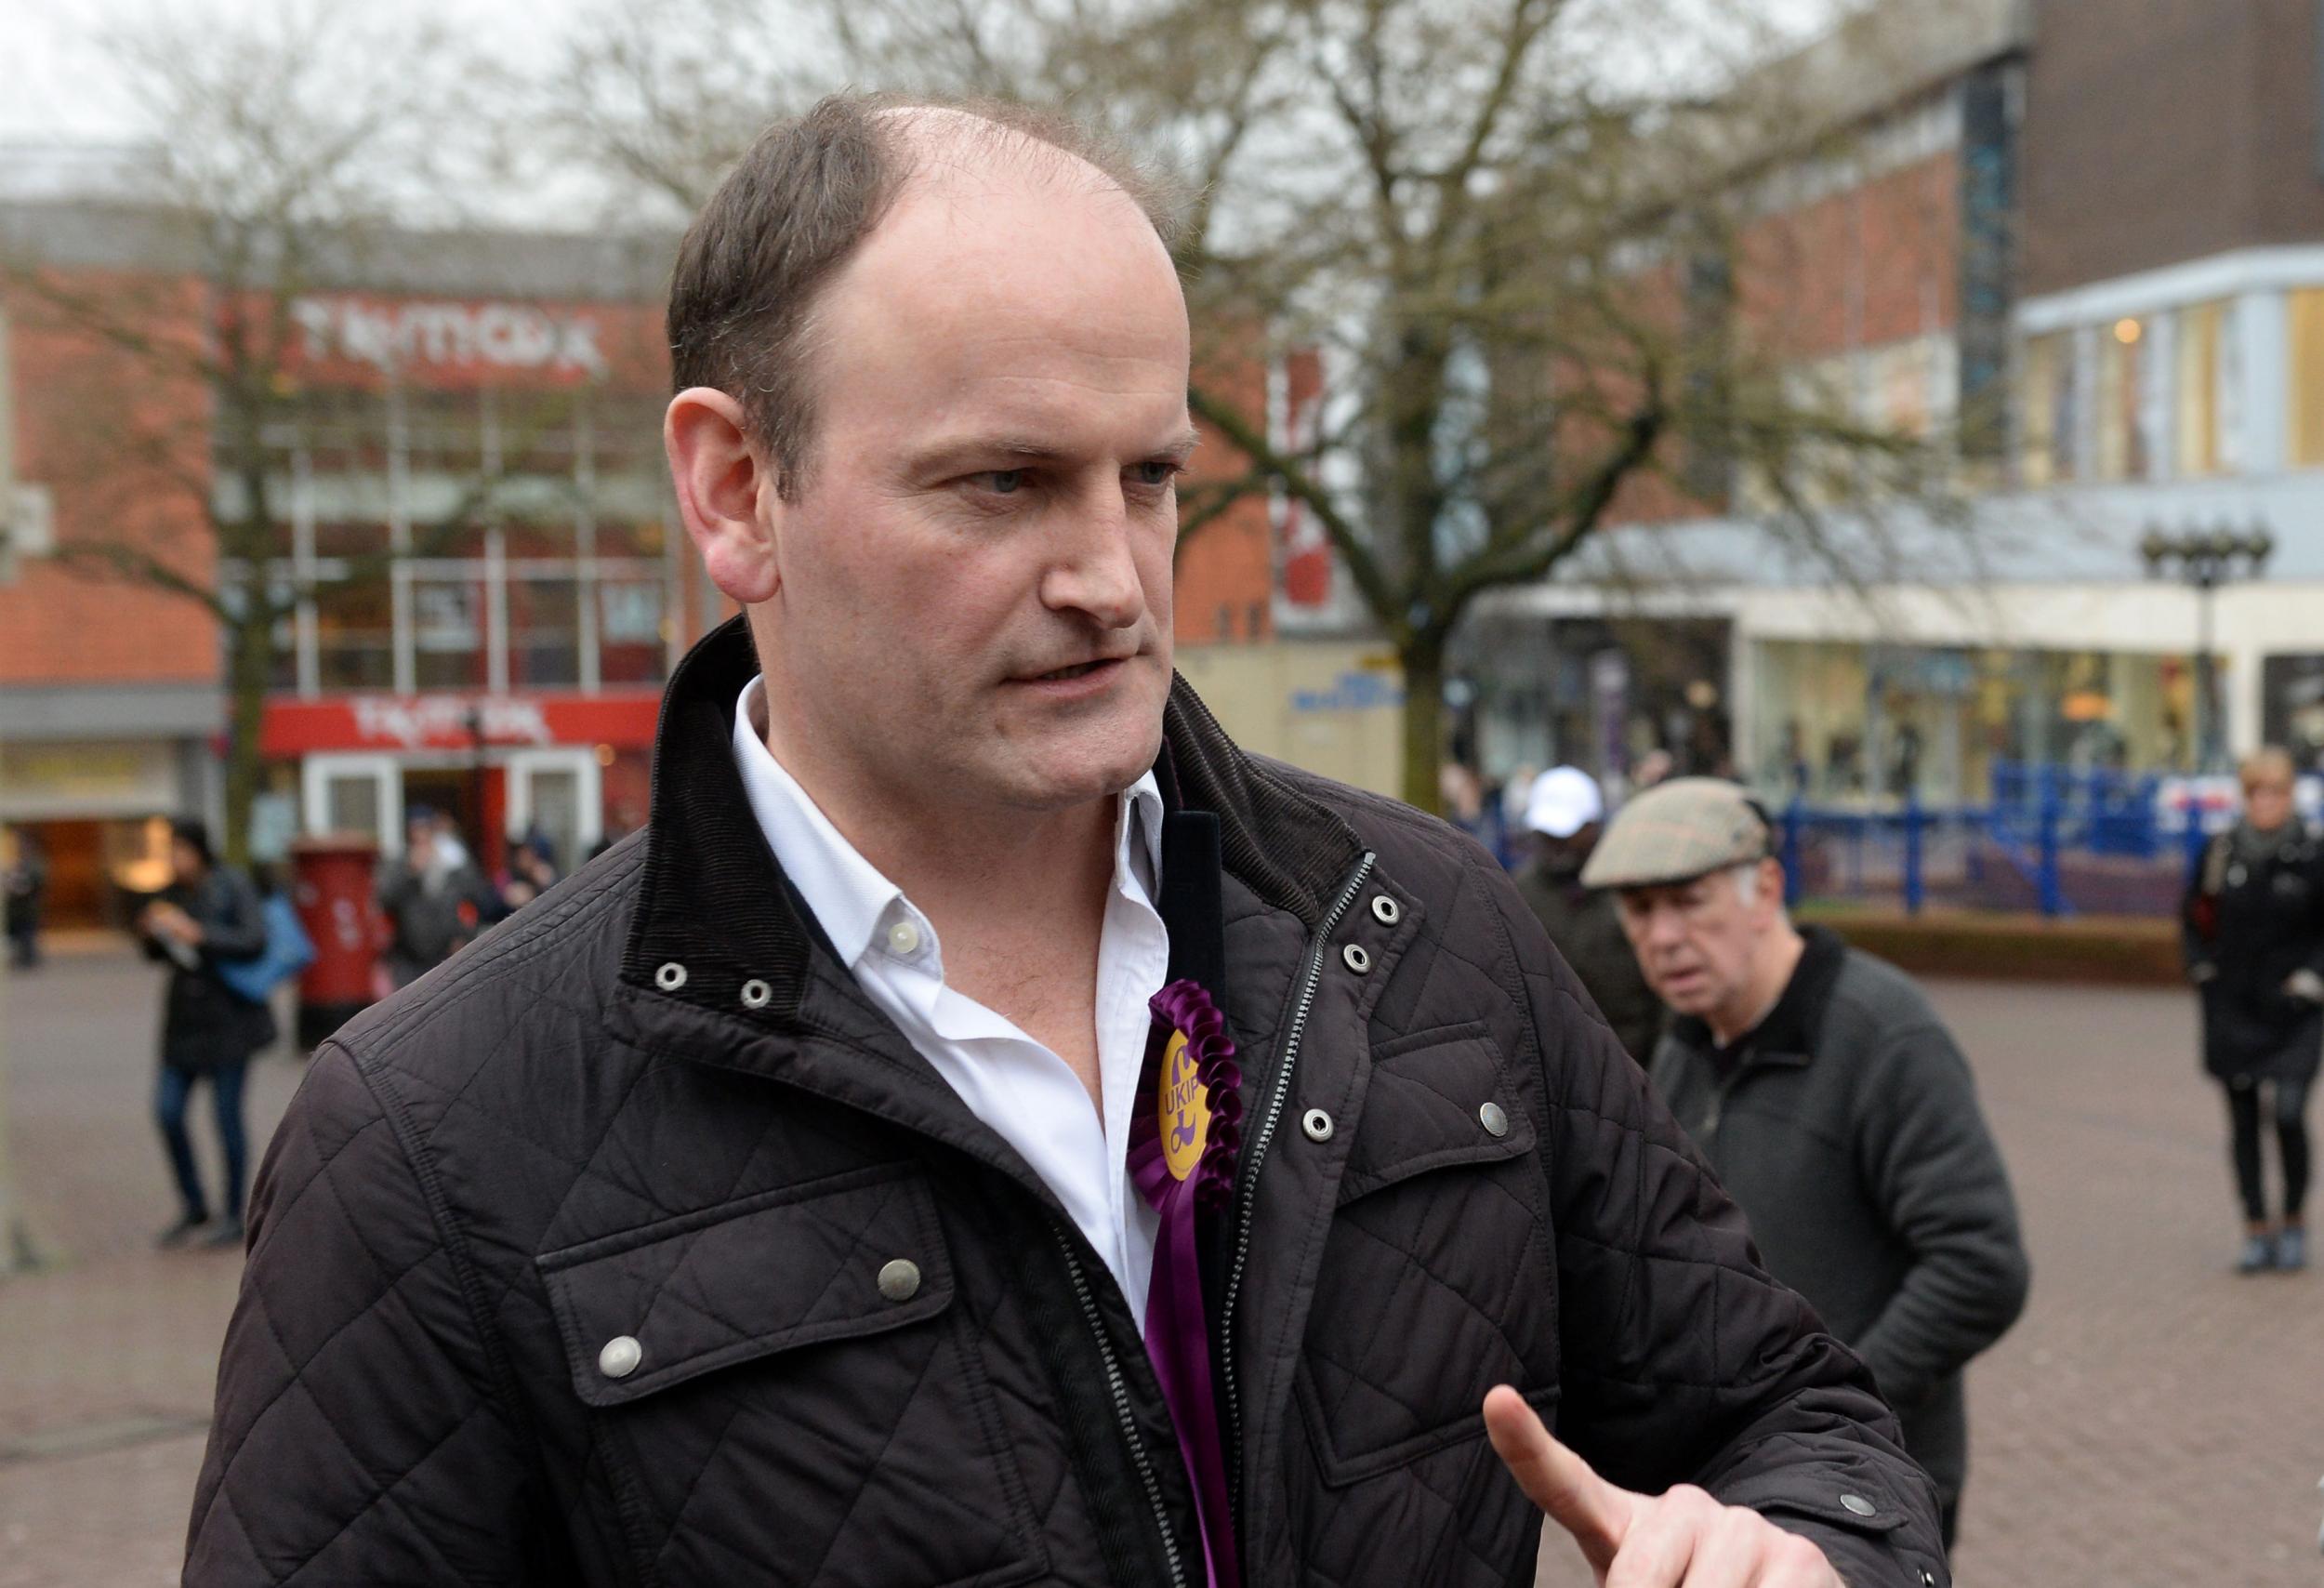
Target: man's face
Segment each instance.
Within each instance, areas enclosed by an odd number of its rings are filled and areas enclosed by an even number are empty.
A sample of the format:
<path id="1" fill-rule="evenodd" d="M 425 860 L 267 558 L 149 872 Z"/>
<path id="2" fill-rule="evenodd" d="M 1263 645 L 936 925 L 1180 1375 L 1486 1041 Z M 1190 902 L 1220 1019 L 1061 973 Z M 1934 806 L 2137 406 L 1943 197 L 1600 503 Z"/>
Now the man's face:
<path id="1" fill-rule="evenodd" d="M 1620 920 L 1649 986 L 1663 1001 L 1681 1014 L 1703 1016 L 1732 1005 L 1750 989 L 1757 947 L 1779 917 L 1781 891 L 1780 868 L 1763 861 L 1755 897 L 1746 902 L 1733 868 L 1679 883 L 1620 890 L 1617 897 Z"/>
<path id="2" fill-rule="evenodd" d="M 1536 833 L 1538 848 L 1545 868 L 1554 875 L 1568 876 L 1578 874 L 1587 863 L 1595 848 L 1600 833 L 1598 823 L 1588 823 L 1571 835 L 1561 837 L 1546 833 Z"/>
<path id="3" fill-rule="evenodd" d="M 780 755 L 879 801 L 1054 810 L 1118 793 L 1153 763 L 1171 674 L 1171 557 L 1177 527 L 1173 480 L 1190 452 L 1187 319 L 1173 267 L 1151 226 L 1129 198 L 1075 181 L 943 168 L 918 179 L 825 294 L 813 334 L 817 429 L 798 499 L 772 505 L 779 588 L 753 612 L 768 672 L 772 737 Z"/>

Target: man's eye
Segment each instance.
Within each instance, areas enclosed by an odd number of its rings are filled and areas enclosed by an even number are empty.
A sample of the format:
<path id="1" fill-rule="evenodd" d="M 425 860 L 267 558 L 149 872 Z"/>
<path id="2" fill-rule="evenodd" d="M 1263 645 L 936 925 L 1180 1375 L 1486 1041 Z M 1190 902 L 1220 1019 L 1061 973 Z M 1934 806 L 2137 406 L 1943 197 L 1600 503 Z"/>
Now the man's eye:
<path id="1" fill-rule="evenodd" d="M 1018 491 L 1024 483 L 1026 471 L 1022 470 L 990 471 L 983 477 L 989 490 L 997 495 L 1010 495 Z"/>
<path id="2" fill-rule="evenodd" d="M 1153 488 L 1159 488 L 1169 484 L 1178 472 L 1177 466 L 1169 462 L 1149 460 L 1133 466 L 1132 474 L 1138 483 Z"/>

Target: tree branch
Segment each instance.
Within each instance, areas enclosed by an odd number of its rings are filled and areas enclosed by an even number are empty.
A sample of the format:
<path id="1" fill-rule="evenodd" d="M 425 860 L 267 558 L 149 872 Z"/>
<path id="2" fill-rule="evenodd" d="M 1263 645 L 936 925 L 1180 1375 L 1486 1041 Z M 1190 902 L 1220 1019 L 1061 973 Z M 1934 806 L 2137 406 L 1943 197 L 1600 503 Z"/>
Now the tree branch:
<path id="1" fill-rule="evenodd" d="M 1403 622 L 1400 599 L 1358 528 L 1342 513 L 1318 481 L 1297 462 L 1274 447 L 1264 435 L 1234 408 L 1195 388 L 1189 390 L 1189 406 L 1194 415 L 1212 426 L 1252 462 L 1254 470 L 1264 473 L 1314 513 L 1374 615 L 1386 626 L 1398 629 Z"/>
<path id="2" fill-rule="evenodd" d="M 1444 622 L 1456 621 L 1468 603 L 1489 588 L 1540 580 L 1596 528 L 1624 482 L 1649 461 L 1667 427 L 1667 414 L 1658 402 L 1651 402 L 1633 415 L 1615 447 L 1548 519 L 1532 533 L 1511 536 L 1449 572 Z M 1534 543 L 1540 528 L 1562 522 L 1562 526 L 1543 543 Z"/>
<path id="3" fill-rule="evenodd" d="M 235 615 L 221 592 L 190 577 L 145 547 L 119 541 L 76 538 L 59 546 L 53 560 L 88 576 L 107 577 L 121 583 L 152 589 L 194 602 L 210 614 L 222 626 L 231 625 Z"/>

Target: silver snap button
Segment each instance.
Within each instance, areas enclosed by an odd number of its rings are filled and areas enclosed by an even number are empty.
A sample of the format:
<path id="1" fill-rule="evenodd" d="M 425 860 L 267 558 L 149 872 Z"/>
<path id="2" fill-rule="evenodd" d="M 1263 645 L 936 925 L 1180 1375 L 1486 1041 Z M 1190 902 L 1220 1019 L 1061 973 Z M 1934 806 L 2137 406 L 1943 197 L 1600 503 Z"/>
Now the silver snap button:
<path id="1" fill-rule="evenodd" d="M 1877 1508 L 1870 1501 L 1859 1495 L 1851 1493 L 1841 1496 L 1841 1503 L 1847 1510 L 1857 1516 L 1869 1517 L 1876 1514 Z"/>
<path id="2" fill-rule="evenodd" d="M 1370 903 L 1370 908 L 1374 918 L 1383 925 L 1393 926 L 1399 921 L 1401 914 L 1400 905 L 1392 897 L 1383 894 L 1375 896 Z"/>
<path id="3" fill-rule="evenodd" d="M 1342 948 L 1342 959 L 1349 969 L 1355 973 L 1362 974 L 1367 972 L 1372 962 L 1368 951 L 1360 945 L 1351 943 Z"/>
<path id="4" fill-rule="evenodd" d="M 1304 1133 L 1312 1140 L 1319 1143 L 1327 1141 L 1333 1133 L 1334 1124 L 1328 1113 L 1319 1108 L 1307 1110 L 1302 1117 L 1301 1125 Z"/>
<path id="5" fill-rule="evenodd" d="M 1478 1111 L 1478 1117 L 1483 1127 L 1489 1135 L 1498 1138 L 1505 1136 L 1509 1128 L 1509 1120 L 1504 1109 L 1497 1102 L 1487 1101 L 1481 1105 Z"/>
<path id="6" fill-rule="evenodd" d="M 674 961 L 662 964 L 655 973 L 655 984 L 664 992 L 674 992 L 683 987 L 687 980 L 688 973 L 683 965 Z"/>
<path id="7" fill-rule="evenodd" d="M 746 1007 L 754 1010 L 764 1008 L 771 1001 L 772 990 L 770 985 L 762 979 L 754 978 L 746 982 L 741 988 L 741 1000 Z"/>
<path id="8" fill-rule="evenodd" d="M 625 1379 L 637 1370 L 643 1358 L 640 1343 L 634 1337 L 623 1335 L 609 1340 L 601 1350 L 598 1364 L 602 1374 L 609 1379 Z"/>
<path id="9" fill-rule="evenodd" d="M 891 1302 L 900 1303 L 910 1300 L 918 1291 L 921 1281 L 920 1270 L 915 1263 L 905 1259 L 894 1259 L 883 1265 L 878 1274 L 877 1282 L 878 1290 L 882 1297 Z"/>

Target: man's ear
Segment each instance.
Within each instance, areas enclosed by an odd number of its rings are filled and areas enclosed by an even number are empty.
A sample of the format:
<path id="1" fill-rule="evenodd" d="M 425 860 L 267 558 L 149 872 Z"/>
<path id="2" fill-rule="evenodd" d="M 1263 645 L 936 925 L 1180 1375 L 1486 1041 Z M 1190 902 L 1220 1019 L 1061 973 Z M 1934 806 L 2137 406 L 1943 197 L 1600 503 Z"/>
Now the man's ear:
<path id="1" fill-rule="evenodd" d="M 770 466 L 751 442 L 741 405 L 726 392 L 697 386 L 677 393 L 665 415 L 664 440 L 680 513 L 715 586 L 744 606 L 766 602 L 780 587 L 777 535 L 782 507 Z"/>
<path id="2" fill-rule="evenodd" d="M 1773 918 L 1782 916 L 1787 909 L 1787 880 L 1782 861 L 1773 856 L 1765 856 L 1759 863 L 1759 896 L 1762 907 Z"/>

